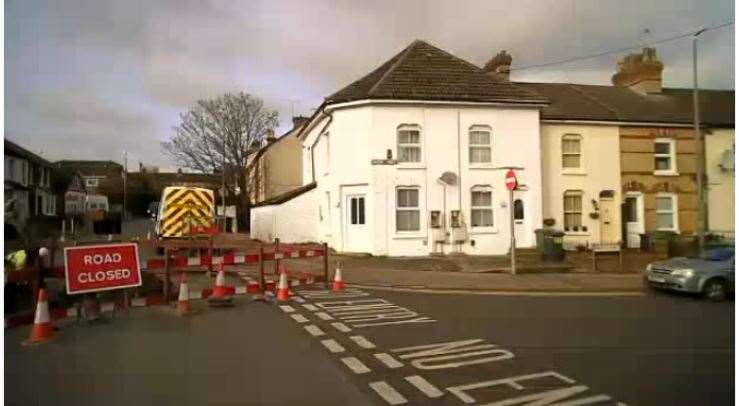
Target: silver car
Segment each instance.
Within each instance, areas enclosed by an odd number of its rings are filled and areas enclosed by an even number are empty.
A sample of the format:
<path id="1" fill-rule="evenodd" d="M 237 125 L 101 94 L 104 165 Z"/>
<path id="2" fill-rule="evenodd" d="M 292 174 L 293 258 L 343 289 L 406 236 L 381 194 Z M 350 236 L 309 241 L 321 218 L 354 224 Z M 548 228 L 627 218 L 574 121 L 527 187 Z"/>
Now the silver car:
<path id="1" fill-rule="evenodd" d="M 735 268 L 734 247 L 722 247 L 707 250 L 699 257 L 695 258 L 677 257 L 662 261 L 649 264 L 645 271 L 645 282 L 651 287 L 704 295 L 706 298 L 716 301 L 725 300 L 734 290 L 734 274 Z"/>

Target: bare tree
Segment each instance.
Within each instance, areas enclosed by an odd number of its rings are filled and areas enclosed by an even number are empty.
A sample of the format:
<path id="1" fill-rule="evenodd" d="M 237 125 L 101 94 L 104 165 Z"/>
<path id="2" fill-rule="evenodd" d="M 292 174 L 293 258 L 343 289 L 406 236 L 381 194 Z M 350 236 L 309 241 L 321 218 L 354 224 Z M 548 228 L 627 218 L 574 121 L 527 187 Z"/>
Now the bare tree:
<path id="1" fill-rule="evenodd" d="M 245 170 L 249 156 L 258 150 L 265 136 L 277 126 L 277 112 L 265 108 L 262 99 L 240 92 L 236 94 L 228 93 L 214 99 L 198 101 L 194 107 L 187 112 L 180 115 L 181 123 L 174 128 L 175 134 L 170 140 L 162 143 L 163 151 L 182 167 L 206 173 L 219 173 L 224 170 L 227 177 L 227 190 L 234 185 L 238 185 L 241 190 L 238 200 L 239 219 L 248 219 L 249 201 L 249 187 Z"/>

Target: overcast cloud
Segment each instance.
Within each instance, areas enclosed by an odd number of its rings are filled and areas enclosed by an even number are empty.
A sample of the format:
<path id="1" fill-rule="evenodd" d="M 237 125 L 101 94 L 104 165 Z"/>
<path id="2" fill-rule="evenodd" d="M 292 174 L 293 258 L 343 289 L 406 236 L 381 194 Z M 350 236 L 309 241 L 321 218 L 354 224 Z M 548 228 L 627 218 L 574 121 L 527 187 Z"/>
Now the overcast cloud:
<path id="1" fill-rule="evenodd" d="M 122 163 L 123 151 L 128 150 L 130 167 L 139 161 L 168 168 L 177 167 L 162 154 L 158 143 L 170 137 L 179 115 L 197 100 L 240 90 L 262 97 L 269 107 L 279 110 L 281 133 L 291 127 L 291 114 L 308 115 L 329 94 L 369 72 L 416 39 L 422 39 L 480 66 L 502 48 L 513 55 L 513 69 L 657 40 L 734 20 L 734 6 L 731 0 L 712 1 L 656 0 L 618 1 L 533 0 L 503 1 L 425 1 L 139 1 L 5 0 L 5 136 L 50 159 L 111 159 Z M 734 26 L 702 34 L 700 42 L 700 83 L 707 88 L 734 88 Z M 512 80 L 609 84 L 621 54 L 543 68 L 513 71 Z M 692 87 L 690 38 L 658 45 L 658 57 L 665 63 L 664 86 Z"/>

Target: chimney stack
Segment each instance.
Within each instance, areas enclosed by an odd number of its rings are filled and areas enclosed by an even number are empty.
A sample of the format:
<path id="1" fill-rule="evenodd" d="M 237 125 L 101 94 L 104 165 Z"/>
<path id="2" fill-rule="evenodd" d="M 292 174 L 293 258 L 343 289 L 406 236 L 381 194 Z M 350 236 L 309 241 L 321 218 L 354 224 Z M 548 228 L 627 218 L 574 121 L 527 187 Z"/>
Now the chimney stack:
<path id="1" fill-rule="evenodd" d="M 267 132 L 265 139 L 267 143 L 267 144 L 271 144 L 275 142 L 276 140 L 276 138 L 274 134 L 274 130 L 272 129 L 268 129 Z"/>
<path id="2" fill-rule="evenodd" d="M 612 82 L 615 86 L 622 87 L 626 87 L 642 94 L 661 93 L 662 89 L 662 73 L 664 66 L 661 61 L 657 58 L 656 49 L 652 47 L 644 47 L 641 53 L 630 54 L 625 56 L 618 64 L 618 72 L 612 76 Z"/>
<path id="3" fill-rule="evenodd" d="M 484 71 L 496 82 L 502 83 L 510 81 L 510 67 L 512 63 L 512 56 L 504 50 L 493 57 L 484 67 Z"/>
<path id="4" fill-rule="evenodd" d="M 293 128 L 297 128 L 305 124 L 309 119 L 308 117 L 300 116 L 295 116 L 292 118 L 293 124 Z"/>

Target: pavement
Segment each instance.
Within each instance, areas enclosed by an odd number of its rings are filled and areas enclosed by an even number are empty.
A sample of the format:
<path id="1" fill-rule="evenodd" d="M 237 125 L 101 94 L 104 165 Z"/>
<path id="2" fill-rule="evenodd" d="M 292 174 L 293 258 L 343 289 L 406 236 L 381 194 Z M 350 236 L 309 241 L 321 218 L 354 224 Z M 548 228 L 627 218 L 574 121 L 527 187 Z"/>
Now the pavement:
<path id="1" fill-rule="evenodd" d="M 687 296 L 661 293 L 619 297 L 541 297 L 406 293 L 350 288 L 338 293 L 312 287 L 299 289 L 291 302 L 279 305 L 239 300 L 233 309 L 210 309 L 196 301 L 200 314 L 185 319 L 174 316 L 171 307 L 136 308 L 102 325 L 71 324 L 63 326 L 52 342 L 29 348 L 20 344 L 30 328 L 10 329 L 5 334 L 5 403 L 13 405 L 176 404 L 375 405 L 404 404 L 441 405 L 487 404 L 506 405 L 532 404 L 589 405 L 731 405 L 734 397 L 734 303 L 712 303 Z"/>

